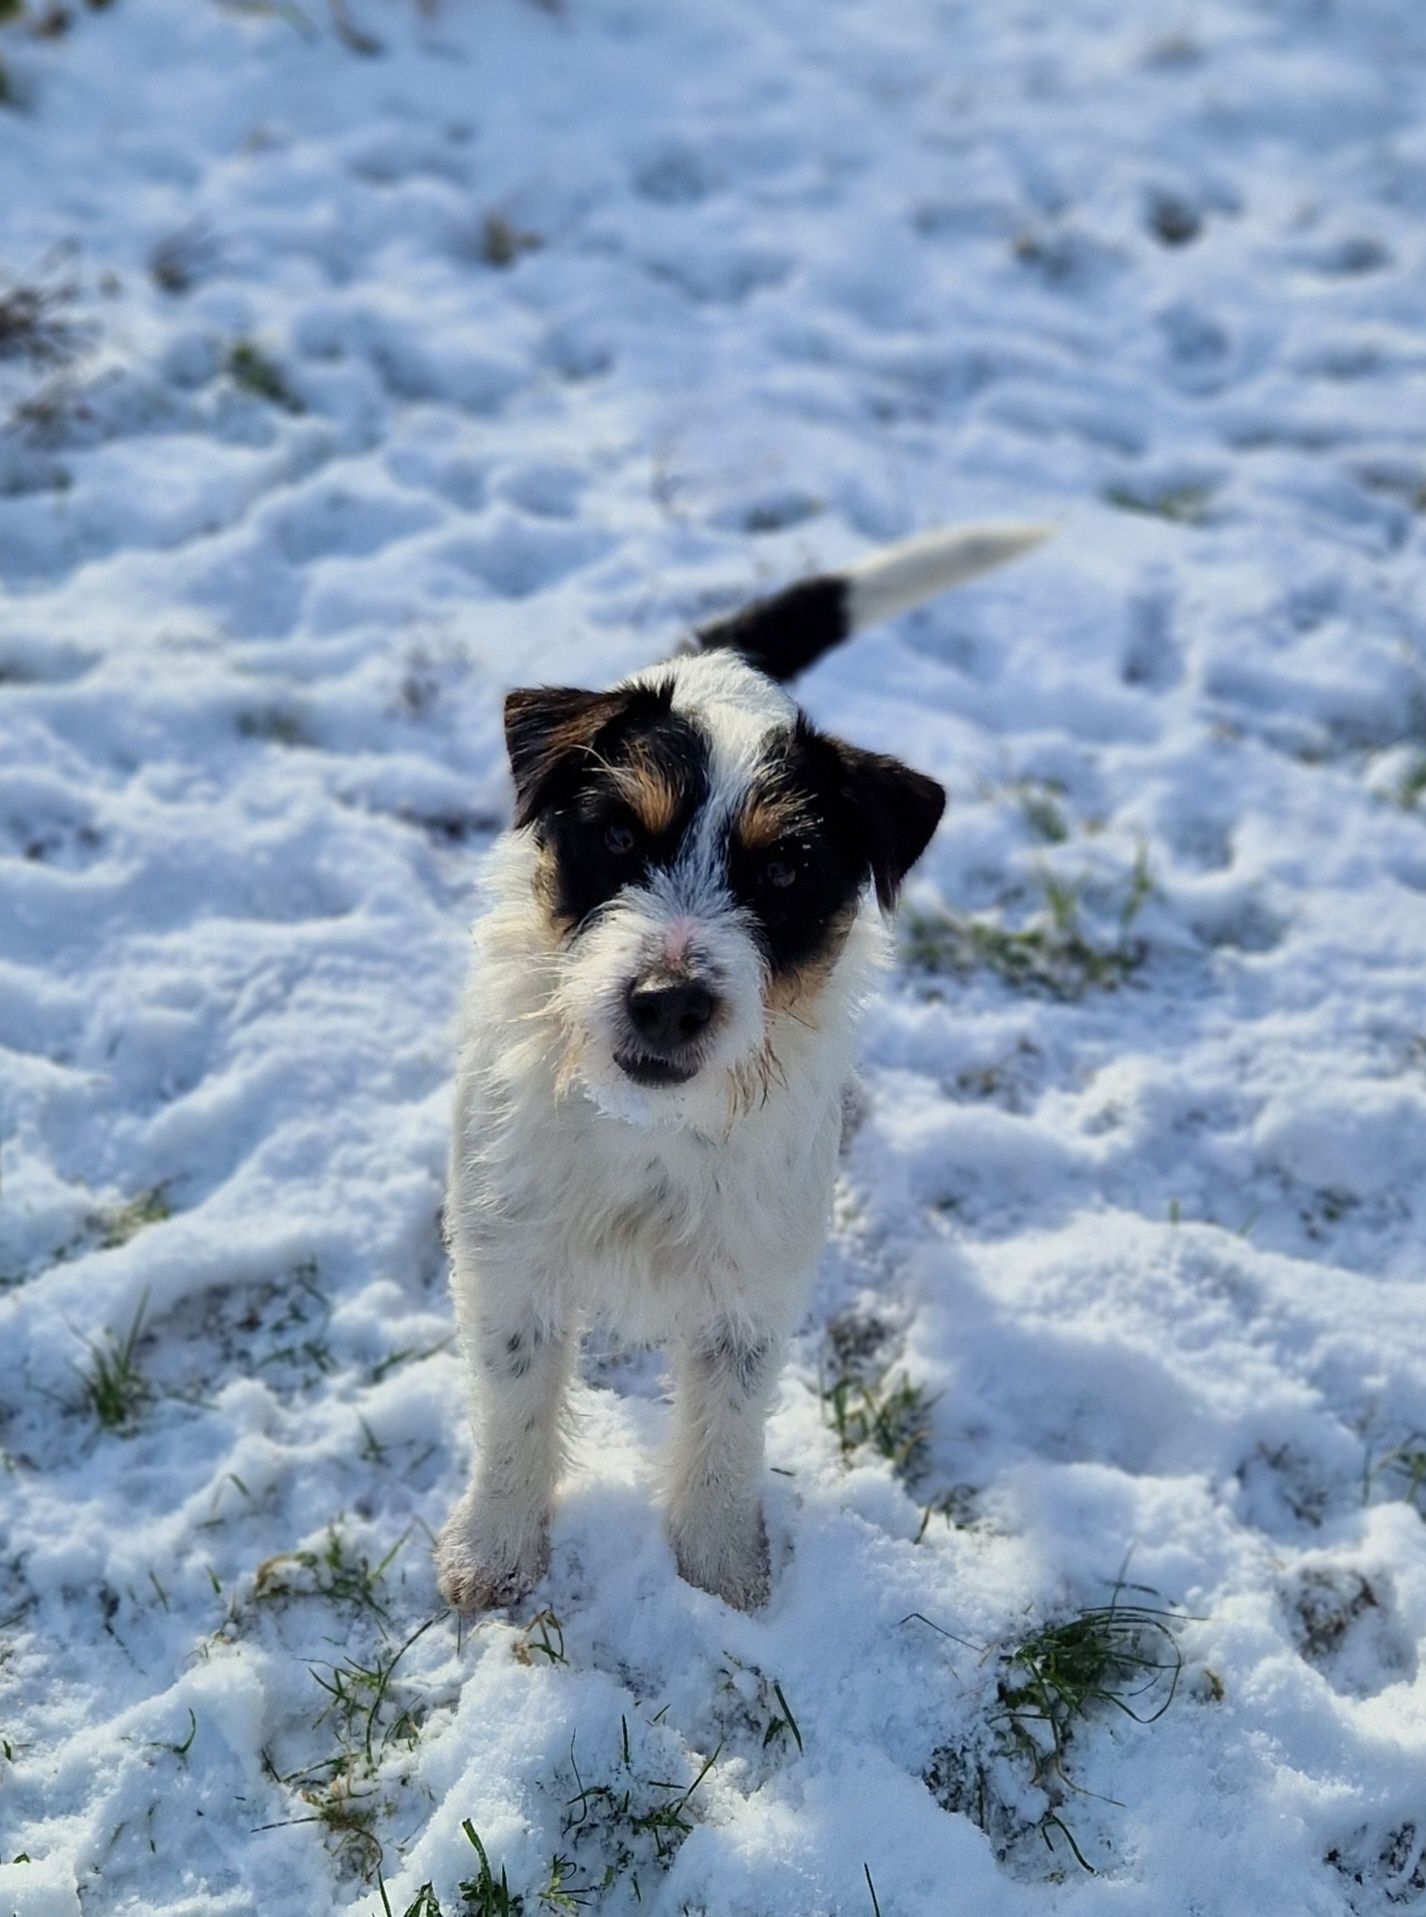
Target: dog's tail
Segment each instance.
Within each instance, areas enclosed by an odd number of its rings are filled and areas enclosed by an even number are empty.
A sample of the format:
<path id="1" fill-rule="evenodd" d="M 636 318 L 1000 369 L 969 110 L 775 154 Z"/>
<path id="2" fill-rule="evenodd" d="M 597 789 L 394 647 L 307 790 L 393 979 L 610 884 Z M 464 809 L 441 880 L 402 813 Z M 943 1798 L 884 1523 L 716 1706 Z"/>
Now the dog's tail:
<path id="1" fill-rule="evenodd" d="M 896 615 L 960 583 L 1002 565 L 1039 545 L 1054 533 L 1054 526 L 1034 523 L 996 523 L 932 531 L 878 551 L 841 572 L 810 577 L 698 629 L 693 637 L 693 650 L 732 649 L 773 680 L 784 682 L 795 678 L 823 654 L 862 629 Z"/>

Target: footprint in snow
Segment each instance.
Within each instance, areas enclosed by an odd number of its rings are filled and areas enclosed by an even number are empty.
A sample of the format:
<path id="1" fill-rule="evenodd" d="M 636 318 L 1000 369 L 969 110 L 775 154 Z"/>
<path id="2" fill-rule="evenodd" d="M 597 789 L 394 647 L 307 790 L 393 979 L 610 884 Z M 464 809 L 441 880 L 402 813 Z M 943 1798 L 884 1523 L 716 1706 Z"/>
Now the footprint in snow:
<path id="1" fill-rule="evenodd" d="M 1418 1653 L 1410 1637 L 1393 1614 L 1394 1590 L 1389 1576 L 1374 1571 L 1370 1578 L 1348 1565 L 1324 1565 L 1305 1568 L 1283 1587 L 1282 1597 L 1298 1652 L 1341 1694 L 1358 1698 L 1372 1697 L 1392 1685 L 1412 1682 L 1416 1673 Z"/>

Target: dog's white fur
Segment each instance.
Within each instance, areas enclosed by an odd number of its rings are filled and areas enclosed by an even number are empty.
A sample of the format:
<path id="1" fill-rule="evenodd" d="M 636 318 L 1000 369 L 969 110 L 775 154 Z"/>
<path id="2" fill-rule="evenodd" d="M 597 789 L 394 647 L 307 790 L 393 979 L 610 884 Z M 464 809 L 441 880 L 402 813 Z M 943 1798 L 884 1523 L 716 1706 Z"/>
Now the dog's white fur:
<path id="1" fill-rule="evenodd" d="M 849 588 L 849 628 L 852 633 L 890 618 L 983 573 L 998 568 L 1044 542 L 1054 530 L 1043 523 L 1007 522 L 929 532 L 878 551 L 849 568 L 846 575 Z"/>
<path id="2" fill-rule="evenodd" d="M 577 941 L 560 940 L 537 900 L 538 843 L 530 829 L 509 832 L 492 853 L 464 1013 L 446 1219 L 461 1344 L 469 1370 L 476 1455 L 471 1483 L 442 1530 L 437 1552 L 441 1591 L 462 1610 L 514 1601 L 548 1563 L 550 1509 L 563 1454 L 564 1404 L 576 1341 L 585 1323 L 601 1319 L 629 1338 L 672 1346 L 678 1387 L 667 1487 L 668 1530 L 683 1577 L 743 1608 L 763 1601 L 769 1578 L 759 1499 L 764 1422 L 787 1338 L 805 1294 L 826 1232 L 857 1016 L 888 946 L 882 920 L 865 898 L 809 1009 L 775 1010 L 754 939 L 719 884 L 713 849 L 720 826 L 745 790 L 767 736 L 797 713 L 787 693 L 730 653 L 714 652 L 662 664 L 628 683 L 673 681 L 672 710 L 695 716 L 712 743 L 709 797 L 674 868 L 627 892 Z M 718 977 L 726 1011 L 695 1076 L 685 1085 L 642 1091 L 613 1060 L 625 985 L 644 963 L 691 948 Z M 903 604 L 988 563 L 986 535 L 960 534 L 957 552 L 900 549 L 852 576 L 852 615 Z M 1031 543 L 1015 528 L 988 536 L 1002 559 Z"/>

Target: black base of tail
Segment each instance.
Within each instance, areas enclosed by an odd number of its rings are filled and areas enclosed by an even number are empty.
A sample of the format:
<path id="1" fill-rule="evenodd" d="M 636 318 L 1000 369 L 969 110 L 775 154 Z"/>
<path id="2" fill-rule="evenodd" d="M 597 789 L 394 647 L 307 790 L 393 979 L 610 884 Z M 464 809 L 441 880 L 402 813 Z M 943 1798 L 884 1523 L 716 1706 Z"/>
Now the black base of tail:
<path id="1" fill-rule="evenodd" d="M 731 649 L 768 677 L 780 683 L 794 679 L 826 652 L 844 641 L 851 633 L 848 580 L 838 575 L 823 575 L 805 580 L 698 629 L 694 635 L 694 650 Z"/>

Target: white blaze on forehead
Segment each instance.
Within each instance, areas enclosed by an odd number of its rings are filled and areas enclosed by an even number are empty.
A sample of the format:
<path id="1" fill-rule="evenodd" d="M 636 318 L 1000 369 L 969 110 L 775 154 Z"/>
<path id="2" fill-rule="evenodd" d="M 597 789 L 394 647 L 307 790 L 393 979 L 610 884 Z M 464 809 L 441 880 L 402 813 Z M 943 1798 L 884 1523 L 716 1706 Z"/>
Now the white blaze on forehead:
<path id="1" fill-rule="evenodd" d="M 709 793 L 678 863 L 689 879 L 706 886 L 720 877 L 727 822 L 738 812 L 776 735 L 787 730 L 796 720 L 798 708 L 789 694 L 732 652 L 718 651 L 679 659 L 634 675 L 627 684 L 673 684 L 672 709 L 697 723 L 708 750 Z"/>
<path id="2" fill-rule="evenodd" d="M 677 968 L 686 964 L 695 951 L 701 921 L 691 916 L 681 913 L 667 922 L 663 933 L 662 956 L 665 963 L 671 967 Z"/>
<path id="3" fill-rule="evenodd" d="M 648 910 L 655 915 L 657 946 L 662 949 L 679 948 L 685 958 L 704 949 L 709 923 L 728 914 L 732 906 L 726 888 L 724 811 L 714 798 L 693 818 L 675 860 L 668 867 L 656 868 L 648 874 L 641 891 Z M 657 953 L 650 951 L 650 961 L 656 963 Z"/>
<path id="4" fill-rule="evenodd" d="M 740 766 L 754 764 L 759 748 L 773 731 L 791 724 L 797 716 L 797 704 L 785 691 L 732 653 L 719 651 L 673 661 L 631 676 L 628 685 L 672 685 L 672 710 L 696 721 L 707 740 L 714 760 L 710 770 L 715 788 Z"/>

